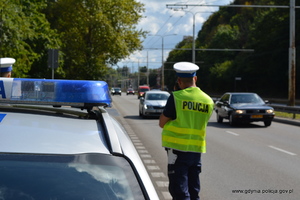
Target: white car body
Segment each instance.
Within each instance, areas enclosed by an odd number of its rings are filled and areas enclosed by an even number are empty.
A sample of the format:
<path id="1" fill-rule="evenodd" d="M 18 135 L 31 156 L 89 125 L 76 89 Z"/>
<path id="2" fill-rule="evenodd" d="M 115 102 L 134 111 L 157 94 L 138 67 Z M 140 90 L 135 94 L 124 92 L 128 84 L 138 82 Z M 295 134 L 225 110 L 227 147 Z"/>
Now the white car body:
<path id="1" fill-rule="evenodd" d="M 137 152 L 125 130 L 114 118 L 110 116 L 105 107 L 110 105 L 111 101 L 107 84 L 101 81 L 68 81 L 29 79 L 20 79 L 0 78 L 0 126 L 0 196 L 6 199 L 20 199 L 22 194 L 30 199 L 75 199 L 105 199 L 109 197 L 121 199 L 159 199 L 151 180 Z M 81 97 L 85 102 L 78 101 Z M 38 87 L 23 87 L 30 85 Z M 58 97 L 60 94 L 65 98 Z M 41 191 L 48 190 L 49 193 Z M 66 94 L 62 94 L 62 89 Z M 55 101 L 57 98 L 61 102 Z M 57 171 L 62 173 L 53 173 Z"/>
<path id="2" fill-rule="evenodd" d="M 152 91 L 147 91 L 144 96 L 140 98 L 139 109 L 139 114 L 141 117 L 154 116 L 158 116 L 162 113 L 167 102 L 167 100 L 170 95 L 169 93 L 165 91 L 154 90 Z"/>

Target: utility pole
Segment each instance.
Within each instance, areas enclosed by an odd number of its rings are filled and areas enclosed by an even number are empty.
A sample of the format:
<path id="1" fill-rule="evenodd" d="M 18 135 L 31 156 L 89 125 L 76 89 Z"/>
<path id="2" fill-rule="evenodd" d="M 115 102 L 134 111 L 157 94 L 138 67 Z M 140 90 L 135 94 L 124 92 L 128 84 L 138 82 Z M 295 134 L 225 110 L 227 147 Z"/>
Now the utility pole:
<path id="1" fill-rule="evenodd" d="M 290 38 L 289 57 L 289 104 L 287 105 L 291 106 L 295 106 L 296 80 L 296 56 L 295 37 L 295 0 L 290 0 Z"/>
<path id="2" fill-rule="evenodd" d="M 162 45 L 161 50 L 162 50 L 162 54 L 161 58 L 162 56 L 162 60 L 161 75 L 161 89 L 163 92 L 164 88 L 164 37 L 169 36 L 176 35 L 178 34 L 171 34 L 167 35 L 150 35 L 153 36 L 160 36 L 162 41 Z"/>

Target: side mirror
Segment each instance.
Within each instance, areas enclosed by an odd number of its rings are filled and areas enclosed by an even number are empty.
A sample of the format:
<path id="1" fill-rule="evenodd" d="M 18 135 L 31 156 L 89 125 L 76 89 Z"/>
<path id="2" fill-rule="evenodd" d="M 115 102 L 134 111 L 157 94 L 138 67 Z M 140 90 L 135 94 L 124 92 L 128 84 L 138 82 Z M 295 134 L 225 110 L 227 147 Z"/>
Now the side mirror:
<path id="1" fill-rule="evenodd" d="M 223 104 L 227 106 L 229 105 L 229 101 L 224 101 L 224 103 Z"/>
<path id="2" fill-rule="evenodd" d="M 144 102 L 144 97 L 140 97 L 140 102 Z"/>

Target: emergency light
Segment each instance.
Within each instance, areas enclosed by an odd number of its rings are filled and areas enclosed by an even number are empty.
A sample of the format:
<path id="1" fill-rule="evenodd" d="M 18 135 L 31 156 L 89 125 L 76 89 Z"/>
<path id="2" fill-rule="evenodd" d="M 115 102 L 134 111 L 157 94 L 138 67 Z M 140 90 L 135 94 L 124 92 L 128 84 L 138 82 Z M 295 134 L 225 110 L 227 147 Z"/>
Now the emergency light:
<path id="1" fill-rule="evenodd" d="M 5 78 L 0 78 L 0 102 L 8 103 L 13 104 L 29 104 L 50 105 L 63 106 L 61 105 L 74 106 L 84 107 L 99 106 L 107 106 L 111 107 L 112 100 L 109 91 L 107 83 L 103 81 L 75 80 L 67 80 L 45 79 Z"/>

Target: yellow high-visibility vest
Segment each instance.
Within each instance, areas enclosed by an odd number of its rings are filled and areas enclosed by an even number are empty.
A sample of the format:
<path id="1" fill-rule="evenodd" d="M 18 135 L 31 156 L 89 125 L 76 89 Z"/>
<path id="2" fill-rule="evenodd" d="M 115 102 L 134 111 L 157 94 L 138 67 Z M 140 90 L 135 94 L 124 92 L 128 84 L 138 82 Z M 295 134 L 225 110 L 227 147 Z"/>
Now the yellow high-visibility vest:
<path id="1" fill-rule="evenodd" d="M 206 153 L 206 129 L 208 121 L 213 111 L 213 107 L 214 103 L 212 99 L 198 87 L 191 87 L 183 90 L 173 92 L 175 104 L 176 112 L 176 119 L 169 121 L 164 125 L 162 133 L 162 146 L 165 147 L 187 152 L 195 152 Z"/>

